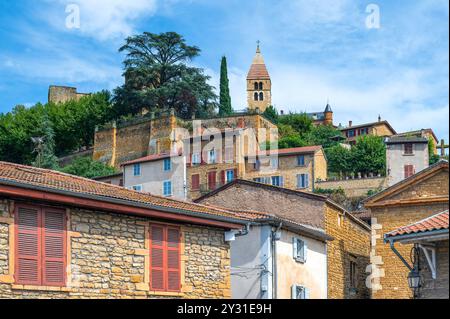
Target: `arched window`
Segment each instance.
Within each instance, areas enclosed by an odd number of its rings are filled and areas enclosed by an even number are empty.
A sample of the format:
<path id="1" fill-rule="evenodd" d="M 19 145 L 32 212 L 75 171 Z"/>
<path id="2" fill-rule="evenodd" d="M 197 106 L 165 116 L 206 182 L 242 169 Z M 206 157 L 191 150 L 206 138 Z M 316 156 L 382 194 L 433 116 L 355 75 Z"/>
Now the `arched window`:
<path id="1" fill-rule="evenodd" d="M 264 95 L 261 91 L 261 93 L 259 93 L 259 100 L 262 101 L 264 100 Z"/>
<path id="2" fill-rule="evenodd" d="M 263 83 L 261 82 L 259 82 L 259 90 L 263 90 Z"/>
<path id="3" fill-rule="evenodd" d="M 254 84 L 254 90 L 258 90 L 258 84 L 256 81 Z"/>
<path id="4" fill-rule="evenodd" d="M 257 101 L 258 101 L 258 94 L 256 91 L 254 94 L 254 100 Z"/>

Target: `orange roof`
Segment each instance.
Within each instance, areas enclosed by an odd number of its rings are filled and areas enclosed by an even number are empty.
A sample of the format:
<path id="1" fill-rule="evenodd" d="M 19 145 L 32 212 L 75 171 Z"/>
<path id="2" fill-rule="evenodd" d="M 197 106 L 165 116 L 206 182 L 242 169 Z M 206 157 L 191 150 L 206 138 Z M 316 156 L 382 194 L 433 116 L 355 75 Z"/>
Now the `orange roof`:
<path id="1" fill-rule="evenodd" d="M 270 77 L 267 69 L 265 65 L 266 64 L 252 64 L 248 74 L 247 79 L 250 80 L 256 79 L 257 80 L 270 79 Z"/>
<path id="2" fill-rule="evenodd" d="M 134 164 L 148 162 L 160 160 L 172 157 L 173 156 L 179 156 L 179 154 L 176 154 L 163 153 L 159 154 L 151 155 L 140 158 L 122 163 L 121 166 L 131 165 Z"/>
<path id="3" fill-rule="evenodd" d="M 264 151 L 258 152 L 258 155 L 286 155 L 290 155 L 308 153 L 314 153 L 319 150 L 323 147 L 319 145 L 320 146 L 310 146 L 293 148 L 281 149 L 268 151 Z"/>
<path id="4" fill-rule="evenodd" d="M 423 233 L 423 232 L 447 229 L 449 228 L 449 212 L 448 210 L 432 216 L 417 222 L 406 226 L 401 227 L 393 231 L 386 234 L 386 238 L 403 235 L 412 234 Z"/>
<path id="5" fill-rule="evenodd" d="M 55 171 L 26 166 L 4 162 L 0 162 L 0 194 L 2 190 L 1 185 L 25 188 L 32 186 L 40 189 L 44 188 L 46 192 L 51 193 L 60 191 L 69 192 L 72 196 L 84 197 L 95 196 L 98 200 L 107 202 L 109 200 L 113 199 L 125 201 L 124 205 L 128 205 L 132 206 L 137 203 L 150 205 L 151 209 L 165 211 L 164 209 L 173 209 L 187 213 L 197 213 L 206 215 L 205 219 L 216 217 L 222 217 L 229 218 L 233 220 L 247 220 L 249 216 L 242 216 L 224 209 L 186 202 L 135 191 L 121 187 L 92 180 Z M 255 215 L 256 219 L 260 215 Z"/>

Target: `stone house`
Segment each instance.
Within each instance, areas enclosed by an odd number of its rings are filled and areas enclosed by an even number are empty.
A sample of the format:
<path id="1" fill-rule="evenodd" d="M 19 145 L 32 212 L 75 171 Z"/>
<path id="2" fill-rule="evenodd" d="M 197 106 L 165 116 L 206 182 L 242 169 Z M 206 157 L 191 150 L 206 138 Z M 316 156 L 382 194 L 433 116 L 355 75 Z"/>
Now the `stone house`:
<path id="1" fill-rule="evenodd" d="M 103 176 L 94 178 L 92 179 L 101 182 L 118 186 L 124 186 L 123 172 L 122 174 L 122 172 L 114 174 L 105 176 Z"/>
<path id="2" fill-rule="evenodd" d="M 318 181 L 327 179 L 327 160 L 324 152 L 322 146 L 308 146 L 304 147 L 274 150 L 270 153 L 262 152 L 257 153 L 258 157 L 246 156 L 245 161 L 245 170 L 242 178 L 248 180 L 252 180 L 256 182 L 297 190 L 313 191 L 316 183 Z"/>
<path id="3" fill-rule="evenodd" d="M 353 121 L 349 121 L 348 127 L 339 128 L 342 133 L 346 139 L 346 142 L 352 145 L 356 144 L 358 137 L 367 135 L 371 135 L 383 137 L 389 137 L 396 134 L 396 132 L 393 128 L 388 121 L 382 121 L 379 116 L 378 122 L 375 122 L 357 125 L 353 125 Z"/>
<path id="4" fill-rule="evenodd" d="M 346 298 L 353 299 L 369 297 L 369 291 L 365 284 L 365 271 L 369 262 L 370 242 L 370 227 L 365 223 L 352 215 L 340 206 L 324 196 L 302 191 L 288 189 L 246 180 L 236 180 L 196 200 L 195 202 L 215 206 L 224 207 L 230 210 L 264 212 L 271 215 L 291 221 L 310 229 L 314 229 L 326 235 L 330 240 L 326 242 L 326 273 L 327 299 L 342 299 Z M 290 281 L 285 279 L 278 282 L 277 290 L 282 291 L 288 288 Z M 307 281 L 308 275 L 299 271 L 297 281 Z M 232 259 L 232 264 L 240 264 Z M 258 246 L 258 241 L 251 243 Z M 320 239 L 316 244 L 320 246 Z M 289 243 L 289 238 L 284 241 Z M 251 245 L 247 241 L 247 246 Z"/>
<path id="5" fill-rule="evenodd" d="M 429 166 L 429 162 L 428 139 L 423 137 L 417 137 L 402 136 L 398 137 L 391 137 L 386 140 L 386 166 L 387 186 L 391 186 L 421 171 Z"/>
<path id="6" fill-rule="evenodd" d="M 372 244 L 371 260 L 372 264 L 372 271 L 376 271 L 377 275 L 373 282 L 372 297 L 376 299 L 407 299 L 412 298 L 413 294 L 406 279 L 410 271 L 391 249 L 390 245 L 384 242 L 382 235 L 394 231 L 403 226 L 415 223 L 419 220 L 435 215 L 448 209 L 449 192 L 448 161 L 441 161 L 404 180 L 367 199 L 364 203 L 365 208 L 370 210 L 372 218 L 372 226 L 377 238 Z M 413 245 L 405 244 L 397 247 L 397 251 L 403 256 L 410 256 Z"/>
<path id="7" fill-rule="evenodd" d="M 230 269 L 230 243 L 224 239 L 230 232 L 237 233 L 248 223 L 248 215 L 244 218 L 230 211 L 164 198 L 53 171 L 0 162 L 0 298 L 227 298 L 231 298 Z"/>
<path id="8" fill-rule="evenodd" d="M 421 280 L 418 288 L 415 292 L 415 297 L 419 299 L 449 299 L 449 211 L 447 210 L 409 225 L 404 226 L 384 235 L 385 242 L 389 243 L 393 252 L 398 252 L 395 246 L 396 242 L 401 245 L 408 244 L 414 245 L 413 251 L 418 258 L 411 262 L 407 260 L 408 256 L 399 255 L 399 258 L 412 273 L 416 271 Z"/>
<path id="9" fill-rule="evenodd" d="M 186 162 L 185 157 L 178 154 L 163 153 L 158 155 L 152 155 L 132 161 L 127 162 L 122 164 L 123 173 L 124 187 L 138 191 L 150 193 L 154 195 L 174 198 L 180 200 L 187 200 L 186 177 Z"/>

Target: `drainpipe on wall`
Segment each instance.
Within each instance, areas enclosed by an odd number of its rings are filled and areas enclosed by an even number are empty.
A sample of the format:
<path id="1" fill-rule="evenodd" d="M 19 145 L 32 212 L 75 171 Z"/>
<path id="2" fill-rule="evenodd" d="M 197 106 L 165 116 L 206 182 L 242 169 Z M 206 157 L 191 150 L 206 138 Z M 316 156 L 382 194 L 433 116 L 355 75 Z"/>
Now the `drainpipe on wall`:
<path id="1" fill-rule="evenodd" d="M 313 154 L 312 165 L 312 192 L 314 192 L 315 188 L 315 153 Z"/>
<path id="2" fill-rule="evenodd" d="M 272 241 L 272 299 L 277 299 L 277 282 L 278 284 L 277 275 L 277 255 L 276 242 L 281 239 L 281 235 L 280 233 L 282 225 L 282 223 L 280 223 L 275 231 L 272 231 L 271 237 Z"/>

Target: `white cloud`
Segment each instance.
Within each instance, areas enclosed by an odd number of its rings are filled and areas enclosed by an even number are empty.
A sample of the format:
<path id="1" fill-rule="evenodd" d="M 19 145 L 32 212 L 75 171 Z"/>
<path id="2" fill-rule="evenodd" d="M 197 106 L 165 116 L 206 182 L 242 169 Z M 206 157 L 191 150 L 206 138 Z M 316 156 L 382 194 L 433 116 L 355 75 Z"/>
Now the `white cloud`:
<path id="1" fill-rule="evenodd" d="M 53 7 L 53 12 L 50 23 L 60 28 L 65 27 L 65 19 L 67 14 L 65 13 L 65 6 L 69 4 L 75 4 L 79 6 L 80 12 L 80 31 L 84 34 L 100 40 L 108 40 L 118 38 L 122 39 L 134 33 L 137 21 L 141 18 L 146 16 L 150 16 L 154 14 L 156 10 L 157 4 L 157 0 L 61 0 L 57 0 L 64 8 L 59 7 L 57 12 Z"/>

